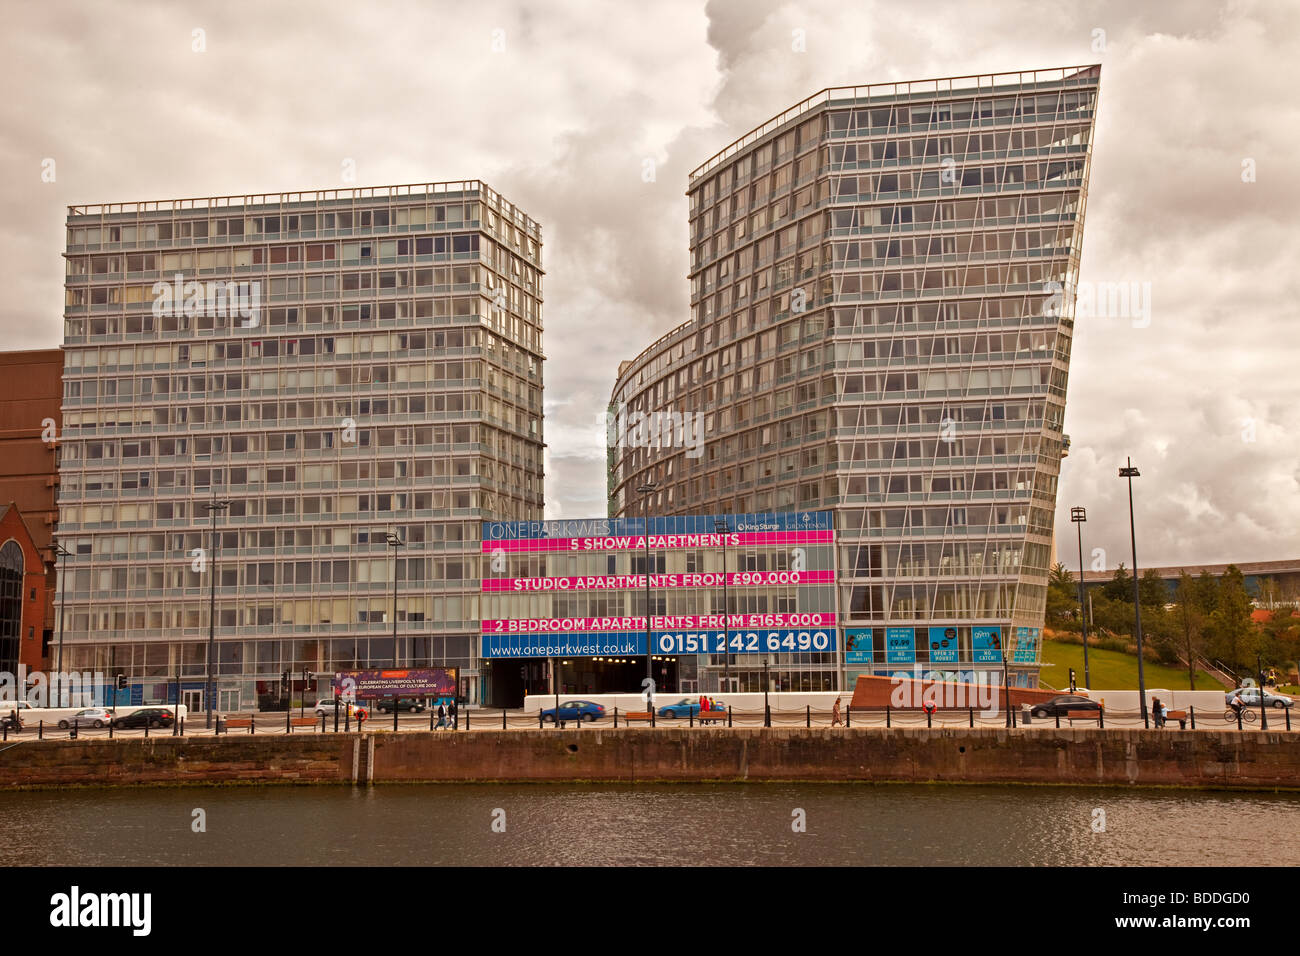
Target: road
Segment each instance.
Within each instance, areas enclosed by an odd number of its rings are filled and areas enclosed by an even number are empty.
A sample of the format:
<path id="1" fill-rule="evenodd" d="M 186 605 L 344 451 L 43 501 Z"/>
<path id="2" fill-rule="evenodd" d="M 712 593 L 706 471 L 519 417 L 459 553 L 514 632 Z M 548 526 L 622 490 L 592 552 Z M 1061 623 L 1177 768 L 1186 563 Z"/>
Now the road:
<path id="1" fill-rule="evenodd" d="M 964 710 L 937 711 L 929 720 L 922 711 L 911 709 L 886 712 L 882 710 L 844 712 L 850 728 L 872 727 L 1005 728 L 1004 714 Z M 232 714 L 226 734 L 285 734 L 286 724 L 284 713 Z M 830 727 L 831 715 L 826 711 L 773 712 L 773 727 Z M 503 710 L 461 710 L 459 732 L 503 729 Z M 5 740 L 69 740 L 72 731 L 49 727 L 41 728 L 28 724 L 20 734 L 8 733 Z M 518 709 L 504 711 L 504 727 L 513 730 L 540 729 L 537 716 Z M 1223 709 L 1195 715 L 1197 730 L 1236 730 L 1236 722 L 1225 722 Z M 1128 729 L 1144 726 L 1139 713 L 1108 712 L 1105 718 L 1105 729 Z M 431 730 L 437 720 L 426 714 L 402 713 L 397 720 L 401 731 Z M 684 729 L 705 726 L 727 728 L 727 723 L 700 724 L 697 719 L 656 717 L 654 729 Z M 757 711 L 732 712 L 731 727 L 756 728 L 763 726 L 763 714 Z M 186 718 L 184 736 L 211 736 L 215 731 L 204 727 L 205 717 L 201 714 Z M 1017 715 L 1017 731 L 1056 730 L 1057 720 L 1033 718 L 1025 725 L 1022 715 Z M 376 715 L 361 725 L 377 732 L 393 732 L 392 715 Z M 1267 727 L 1271 731 L 1288 731 L 1286 711 L 1270 708 Z M 581 729 L 613 730 L 615 717 L 612 712 L 601 720 L 583 723 Z M 109 729 L 79 728 L 79 739 L 108 739 Z M 112 738 L 134 738 L 147 736 L 144 729 L 113 729 Z M 293 726 L 292 733 L 322 733 L 322 723 L 318 717 L 312 726 Z M 175 728 L 153 728 L 147 732 L 149 736 L 174 736 Z M 324 721 L 324 733 L 335 730 L 332 713 Z M 1243 731 L 1260 730 L 1260 720 L 1243 724 Z M 628 729 L 651 730 L 650 724 L 640 720 Z M 1095 721 L 1073 721 L 1075 727 L 1094 728 Z M 1166 730 L 1180 732 L 1176 721 L 1170 721 Z M 1060 727 L 1072 727 L 1070 722 L 1061 717 Z M 346 724 L 353 731 L 359 724 L 354 720 Z M 621 731 L 626 725 L 620 713 L 618 723 Z M 344 731 L 346 722 L 340 717 L 339 730 Z M 246 722 L 252 717 L 256 726 L 250 729 Z M 566 722 L 567 728 L 577 728 L 577 722 Z M 292 711 L 292 718 L 299 719 L 300 711 Z M 554 729 L 554 724 L 547 723 L 544 729 Z"/>

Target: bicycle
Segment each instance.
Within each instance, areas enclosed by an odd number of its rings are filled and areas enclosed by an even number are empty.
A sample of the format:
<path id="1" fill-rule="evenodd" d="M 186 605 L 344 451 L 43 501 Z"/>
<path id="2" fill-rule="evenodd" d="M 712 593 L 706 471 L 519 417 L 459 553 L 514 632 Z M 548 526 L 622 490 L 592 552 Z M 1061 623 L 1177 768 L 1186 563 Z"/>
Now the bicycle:
<path id="1" fill-rule="evenodd" d="M 1257 720 L 1257 715 L 1254 710 L 1243 706 L 1240 713 L 1242 721 L 1246 723 L 1251 723 Z M 1224 718 L 1225 722 L 1230 724 L 1237 723 L 1238 719 L 1238 711 L 1230 707 L 1225 711 Z"/>

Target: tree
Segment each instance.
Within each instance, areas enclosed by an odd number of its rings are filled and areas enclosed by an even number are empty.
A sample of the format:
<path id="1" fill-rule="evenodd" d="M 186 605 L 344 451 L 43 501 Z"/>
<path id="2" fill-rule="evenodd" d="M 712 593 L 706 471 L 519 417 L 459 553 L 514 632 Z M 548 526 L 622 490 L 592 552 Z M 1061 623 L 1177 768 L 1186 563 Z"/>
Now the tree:
<path id="1" fill-rule="evenodd" d="M 1251 615 L 1252 607 L 1245 585 L 1244 577 L 1236 565 L 1229 565 L 1219 582 L 1216 606 L 1210 617 L 1212 632 L 1210 647 L 1215 654 L 1232 665 L 1237 671 L 1253 669 L 1253 657 L 1259 646 L 1259 632 L 1254 626 Z"/>
<path id="2" fill-rule="evenodd" d="M 1074 630 L 1079 626 L 1078 615 L 1078 592 L 1073 576 L 1061 563 L 1057 563 L 1050 571 L 1046 603 L 1046 622 L 1055 629 Z"/>
<path id="3" fill-rule="evenodd" d="M 1197 581 L 1185 570 L 1180 573 L 1179 579 L 1175 592 L 1175 600 L 1178 606 L 1178 613 L 1183 630 L 1184 648 L 1189 675 L 1189 688 L 1195 691 L 1195 659 L 1204 652 L 1204 632 L 1207 613 L 1199 604 Z"/>
<path id="4" fill-rule="evenodd" d="M 1121 561 L 1116 569 L 1111 580 L 1102 586 L 1102 594 L 1111 601 L 1126 602 L 1132 602 L 1132 578 Z"/>
<path id="5" fill-rule="evenodd" d="M 1163 579 L 1154 568 L 1148 568 L 1143 574 L 1139 584 L 1139 597 L 1144 610 L 1148 608 L 1162 608 L 1171 601 L 1168 587 Z"/>

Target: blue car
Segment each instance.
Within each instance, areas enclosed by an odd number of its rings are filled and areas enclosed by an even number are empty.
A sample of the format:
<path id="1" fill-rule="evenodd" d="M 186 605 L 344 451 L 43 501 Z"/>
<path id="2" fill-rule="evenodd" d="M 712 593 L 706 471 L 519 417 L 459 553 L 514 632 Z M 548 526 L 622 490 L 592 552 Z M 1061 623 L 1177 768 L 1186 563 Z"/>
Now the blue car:
<path id="1" fill-rule="evenodd" d="M 589 701 L 579 700 L 564 701 L 559 706 L 559 722 L 575 721 L 590 722 L 603 718 L 605 714 L 605 709 L 602 705 Z M 541 718 L 543 722 L 556 722 L 556 708 L 552 707 L 541 711 Z"/>
<path id="2" fill-rule="evenodd" d="M 699 699 L 682 698 L 679 702 L 662 707 L 658 712 L 658 716 L 668 718 L 687 718 L 700 714 Z M 708 713 L 725 713 L 727 708 L 721 701 L 715 701 L 715 708 Z"/>

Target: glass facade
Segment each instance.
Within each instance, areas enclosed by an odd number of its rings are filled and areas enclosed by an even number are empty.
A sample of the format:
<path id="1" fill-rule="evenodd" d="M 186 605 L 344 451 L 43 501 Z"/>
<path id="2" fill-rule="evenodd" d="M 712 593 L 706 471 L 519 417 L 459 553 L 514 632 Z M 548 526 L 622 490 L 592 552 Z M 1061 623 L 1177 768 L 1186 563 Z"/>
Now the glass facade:
<path id="1" fill-rule="evenodd" d="M 168 680 L 180 674 L 186 689 L 200 688 L 206 671 L 210 586 L 215 585 L 216 664 L 222 709 L 247 708 L 278 694 L 282 670 L 294 674 L 293 697 L 326 689 L 333 670 L 374 665 L 446 665 L 461 668 L 475 697 L 478 624 L 477 540 L 484 519 L 540 519 L 542 507 L 541 227 L 484 183 L 469 182 L 70 208 L 67 225 L 63 432 L 60 443 L 59 538 L 68 549 L 63 615 L 70 668 L 127 674 L 141 700 L 165 699 Z"/>
<path id="2" fill-rule="evenodd" d="M 1035 682 L 1050 559 L 1073 317 L 1072 296 L 1078 272 L 1099 75 L 1097 66 L 826 90 L 732 144 L 693 173 L 689 184 L 692 318 L 621 367 L 610 401 L 620 421 L 665 414 L 702 415 L 703 446 L 696 450 L 623 433 L 610 456 L 611 514 L 717 512 L 824 508 L 834 514 L 843 623 L 872 638 L 871 654 L 844 663 L 850 680 L 858 670 L 889 673 L 886 647 L 912 645 L 913 663 L 956 675 L 998 667 L 1005 648 L 1017 683 Z M 644 506 L 635 490 L 649 482 L 657 486 Z M 997 666 L 980 643 L 997 637 Z"/>

